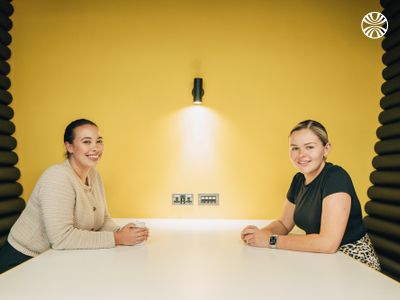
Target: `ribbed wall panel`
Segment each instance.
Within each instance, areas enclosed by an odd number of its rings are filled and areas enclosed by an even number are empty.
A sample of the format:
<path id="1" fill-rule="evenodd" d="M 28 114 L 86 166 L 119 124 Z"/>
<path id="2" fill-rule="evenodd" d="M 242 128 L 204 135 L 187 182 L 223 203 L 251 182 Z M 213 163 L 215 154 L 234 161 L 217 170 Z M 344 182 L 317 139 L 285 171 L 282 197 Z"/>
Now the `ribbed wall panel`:
<path id="1" fill-rule="evenodd" d="M 0 13 L 0 27 L 8 31 L 10 31 L 12 29 L 13 25 L 12 20 L 7 17 L 1 10 Z"/>
<path id="2" fill-rule="evenodd" d="M 400 122 L 396 122 L 392 123 L 378 127 L 377 131 L 377 135 L 379 139 L 383 140 L 387 139 L 400 137 Z"/>
<path id="3" fill-rule="evenodd" d="M 395 222 L 400 219 L 400 205 L 390 204 L 376 200 L 378 201 L 371 201 L 367 202 L 365 206 L 365 210 L 369 215 L 374 217 L 387 219 Z"/>
<path id="4" fill-rule="evenodd" d="M 0 59 L 7 60 L 11 57 L 11 50 L 6 46 L 0 43 Z"/>
<path id="5" fill-rule="evenodd" d="M 380 261 L 383 273 L 395 279 L 400 281 L 400 1 L 386 0 L 381 0 L 380 4 L 384 7 L 383 12 L 389 23 L 387 32 L 382 42 L 382 47 L 385 52 L 382 57 L 382 61 L 386 66 L 381 74 L 385 80 L 380 89 L 384 95 L 380 101 L 380 107 L 384 110 L 377 116 L 381 125 L 375 133 L 380 140 L 375 145 L 375 151 L 377 155 L 372 159 L 372 164 L 375 169 L 370 175 L 370 180 L 373 185 L 369 188 L 367 193 L 370 200 L 365 205 L 365 210 L 368 215 L 364 218 L 364 222 Z"/>
<path id="6" fill-rule="evenodd" d="M 14 10 L 14 9 L 11 3 L 10 4 L 10 0 L 0 0 L 0 11 L 1 11 L 8 17 L 9 17 L 13 14 Z"/>
<path id="7" fill-rule="evenodd" d="M 387 66 L 394 63 L 400 59 L 400 46 L 396 46 L 388 51 L 383 55 L 383 60 L 382 58 L 383 63 Z M 0 49 L 0 57 L 1 55 L 1 47 Z M 390 27 L 390 24 L 389 25 Z"/>
<path id="8" fill-rule="evenodd" d="M 21 198 L 9 198 L 5 200 L 0 200 L 0 217 L 3 216 L 7 216 L 7 215 L 19 213 L 20 211 L 24 209 L 25 205 L 25 201 Z"/>
<path id="9" fill-rule="evenodd" d="M 382 124 L 386 124 L 398 121 L 400 121 L 400 106 L 395 106 L 395 107 L 382 111 L 379 115 L 379 122 Z"/>
<path id="10" fill-rule="evenodd" d="M 391 259 L 381 254 L 378 254 L 382 269 L 382 272 L 387 275 L 400 282 L 400 264 L 397 259 Z"/>
<path id="11" fill-rule="evenodd" d="M 1 182 L 0 185 L 0 199 L 10 198 L 19 197 L 22 193 L 23 190 L 21 184 L 20 184 L 17 182 Z"/>
<path id="12" fill-rule="evenodd" d="M 387 154 L 400 153 L 400 138 L 387 140 L 377 142 L 374 148 L 376 153 L 382 155 Z"/>
<path id="13" fill-rule="evenodd" d="M 18 161 L 18 155 L 12 151 L 16 148 L 17 142 L 13 135 L 16 129 L 14 123 L 11 121 L 14 115 L 13 109 L 9 106 L 13 99 L 12 96 L 8 90 L 11 86 L 11 82 L 8 76 L 10 72 L 10 66 L 7 61 L 11 56 L 11 51 L 9 46 L 12 41 L 12 38 L 9 32 L 13 24 L 10 17 L 13 12 L 13 7 L 9 1 L 5 0 L 0 0 L 0 246 L 4 243 L 12 226 L 19 216 L 25 206 L 25 202 L 20 196 L 23 190 L 21 185 L 17 181 L 20 177 L 20 171 L 14 166 Z"/>
<path id="14" fill-rule="evenodd" d="M 18 161 L 18 157 L 16 153 L 12 151 L 0 151 L 0 166 L 12 166 L 16 165 Z"/>
<path id="15" fill-rule="evenodd" d="M 364 218 L 364 222 L 366 226 L 369 231 L 391 240 L 396 241 L 400 240 L 400 230 L 399 225 L 397 222 L 393 222 L 388 220 L 374 217 L 370 216 L 368 216 Z"/>
<path id="16" fill-rule="evenodd" d="M 7 105 L 11 103 L 13 99 L 11 94 L 9 92 L 2 89 L 0 89 L 0 104 L 5 104 Z"/>
<path id="17" fill-rule="evenodd" d="M 369 235 L 373 243 L 377 245 L 376 247 L 379 252 L 388 257 L 399 257 L 400 255 L 400 243 L 389 239 L 387 239 L 381 236 L 373 234 Z"/>
<path id="18" fill-rule="evenodd" d="M 398 29 L 394 31 L 391 34 L 385 38 L 382 43 L 382 46 L 385 51 L 392 49 L 394 47 L 398 46 L 400 43 L 400 30 Z"/>
<path id="19" fill-rule="evenodd" d="M 391 203 L 397 205 L 395 204 L 400 205 L 400 187 L 385 187 L 374 185 L 369 188 L 367 192 L 369 198 L 373 200 L 383 201 Z"/>
<path id="20" fill-rule="evenodd" d="M 17 142 L 15 138 L 11 136 L 2 134 L 0 134 L 0 150 L 12 150 L 16 148 Z"/>
<path id="21" fill-rule="evenodd" d="M 0 134 L 5 134 L 12 135 L 15 131 L 15 126 L 11 121 L 2 119 L 0 117 Z"/>
<path id="22" fill-rule="evenodd" d="M 394 187 L 400 186 L 400 170 L 398 171 L 375 171 L 371 173 L 370 178 L 371 183 L 375 185 L 392 186 L 396 186 Z"/>
<path id="23" fill-rule="evenodd" d="M 1 216 L 0 219 L 0 234 L 8 233 L 12 226 L 18 218 L 20 214 L 21 213 L 16 213 L 18 214 L 13 214 L 5 216 Z"/>
<path id="24" fill-rule="evenodd" d="M 390 1 L 387 5 L 383 5 L 384 8 L 382 12 L 387 18 L 397 18 L 397 16 L 400 11 L 400 1 L 396 0 L 394 1 Z M 390 23 L 389 26 L 390 28 Z"/>
<path id="25" fill-rule="evenodd" d="M 396 92 L 389 95 L 385 96 L 381 98 L 380 105 L 382 109 L 387 109 L 396 106 L 400 105 L 400 92 Z M 398 70 L 399 71 L 400 73 L 400 70 Z"/>
<path id="26" fill-rule="evenodd" d="M 20 177 L 20 172 L 18 168 L 14 167 L 0 167 L 0 182 L 10 182 L 17 181 Z"/>
<path id="27" fill-rule="evenodd" d="M 398 62 L 396 63 L 391 65 L 387 67 L 383 70 L 382 75 L 385 80 L 389 80 L 397 76 L 398 75 L 400 75 L 400 62 Z"/>
<path id="28" fill-rule="evenodd" d="M 0 74 L 4 75 L 8 75 L 10 71 L 10 66 L 6 61 L 0 60 Z M 390 70 L 388 71 L 389 72 L 390 72 Z M 392 73 L 390 73 L 388 73 L 390 74 Z"/>
<path id="29" fill-rule="evenodd" d="M 14 111 L 13 110 L 10 106 L 6 105 L 0 104 L 0 119 L 3 119 L 8 120 L 12 119 L 14 115 Z"/>
<path id="30" fill-rule="evenodd" d="M 382 170 L 395 170 L 400 169 L 400 154 L 390 154 L 386 155 L 379 155 L 374 157 L 372 163 L 372 164 L 375 169 Z"/>
<path id="31" fill-rule="evenodd" d="M 397 76 L 387 81 L 382 85 L 381 89 L 383 94 L 387 95 L 395 92 L 400 90 L 400 76 Z M 1 75 L 0 77 L 0 88 L 1 86 Z"/>

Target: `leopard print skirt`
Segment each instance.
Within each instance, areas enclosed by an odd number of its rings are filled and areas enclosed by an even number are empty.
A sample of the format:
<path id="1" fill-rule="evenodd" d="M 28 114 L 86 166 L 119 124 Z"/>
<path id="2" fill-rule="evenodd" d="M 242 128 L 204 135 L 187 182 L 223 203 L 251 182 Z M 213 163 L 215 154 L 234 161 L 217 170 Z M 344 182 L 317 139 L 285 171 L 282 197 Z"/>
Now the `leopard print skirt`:
<path id="1" fill-rule="evenodd" d="M 382 270 L 380 266 L 379 260 L 375 252 L 372 243 L 367 233 L 366 235 L 354 243 L 345 244 L 340 247 L 339 250 L 340 251 L 361 262 L 378 271 Z"/>

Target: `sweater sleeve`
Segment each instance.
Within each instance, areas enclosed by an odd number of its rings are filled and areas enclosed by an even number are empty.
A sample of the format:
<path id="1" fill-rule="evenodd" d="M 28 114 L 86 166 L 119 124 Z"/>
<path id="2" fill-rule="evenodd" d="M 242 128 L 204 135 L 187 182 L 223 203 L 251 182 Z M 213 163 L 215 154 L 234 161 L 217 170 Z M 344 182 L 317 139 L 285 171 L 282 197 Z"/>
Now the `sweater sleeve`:
<path id="1" fill-rule="evenodd" d="M 105 231 L 92 231 L 79 229 L 74 227 L 74 210 L 76 195 L 78 192 L 76 187 L 71 180 L 67 170 L 61 167 L 57 167 L 48 170 L 42 177 L 39 193 L 45 231 L 52 249 L 86 249 L 109 248 L 114 247 L 115 244 L 113 232 Z"/>
<path id="2" fill-rule="evenodd" d="M 96 172 L 97 181 L 99 182 L 100 191 L 103 197 L 105 210 L 104 211 L 104 221 L 103 225 L 100 229 L 100 231 L 110 231 L 114 232 L 120 229 L 120 227 L 118 226 L 110 215 L 109 212 L 105 195 L 104 185 L 101 176 Z"/>

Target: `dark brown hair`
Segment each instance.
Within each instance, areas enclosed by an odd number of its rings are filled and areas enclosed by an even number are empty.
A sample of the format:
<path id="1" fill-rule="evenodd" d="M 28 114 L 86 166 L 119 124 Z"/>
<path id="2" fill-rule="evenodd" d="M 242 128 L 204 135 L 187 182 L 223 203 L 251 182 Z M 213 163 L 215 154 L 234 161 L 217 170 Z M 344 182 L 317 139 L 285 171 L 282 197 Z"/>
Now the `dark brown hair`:
<path id="1" fill-rule="evenodd" d="M 64 143 L 67 142 L 70 144 L 72 144 L 74 139 L 75 139 L 75 128 L 85 125 L 92 125 L 96 127 L 98 127 L 95 123 L 89 120 L 85 119 L 78 119 L 69 123 L 65 130 L 64 135 Z M 67 158 L 71 157 L 70 156 L 70 154 L 67 150 L 66 155 Z"/>

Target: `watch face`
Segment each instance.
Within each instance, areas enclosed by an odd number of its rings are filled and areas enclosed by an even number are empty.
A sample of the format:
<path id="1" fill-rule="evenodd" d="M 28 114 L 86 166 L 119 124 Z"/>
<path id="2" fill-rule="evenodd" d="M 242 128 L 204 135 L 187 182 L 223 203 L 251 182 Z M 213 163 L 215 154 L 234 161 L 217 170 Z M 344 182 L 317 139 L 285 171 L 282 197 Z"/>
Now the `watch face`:
<path id="1" fill-rule="evenodd" d="M 270 238 L 269 242 L 270 246 L 275 246 L 277 242 L 277 236 L 275 235 L 271 235 Z"/>

